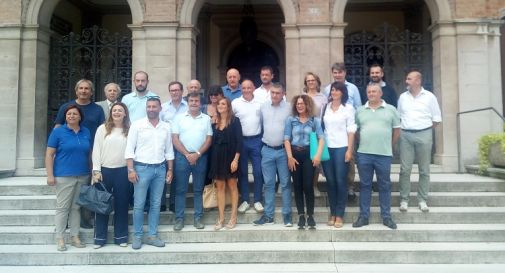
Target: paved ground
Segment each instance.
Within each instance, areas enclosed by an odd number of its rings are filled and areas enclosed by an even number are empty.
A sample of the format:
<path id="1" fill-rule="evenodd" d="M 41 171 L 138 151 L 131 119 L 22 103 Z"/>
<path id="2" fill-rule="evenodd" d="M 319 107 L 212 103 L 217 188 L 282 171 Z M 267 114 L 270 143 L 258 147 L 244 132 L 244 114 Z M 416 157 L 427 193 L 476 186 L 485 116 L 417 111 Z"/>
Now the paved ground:
<path id="1" fill-rule="evenodd" d="M 62 273 L 139 273 L 209 273 L 215 272 L 222 273 L 272 273 L 277 272 L 281 273 L 285 272 L 294 273 L 327 273 L 331 272 L 344 273 L 393 273 L 397 272 L 420 273 L 503 273 L 505 270 L 505 264 L 479 265 L 472 264 L 466 265 L 450 265 L 404 264 L 400 265 L 394 264 L 200 264 L 198 265 L 155 265 L 123 266 L 119 265 L 111 266 L 64 266 L 46 267 L 42 266 L 30 267 L 17 266 L 13 267 L 0 267 L 0 272 L 9 273 L 41 272 Z"/>

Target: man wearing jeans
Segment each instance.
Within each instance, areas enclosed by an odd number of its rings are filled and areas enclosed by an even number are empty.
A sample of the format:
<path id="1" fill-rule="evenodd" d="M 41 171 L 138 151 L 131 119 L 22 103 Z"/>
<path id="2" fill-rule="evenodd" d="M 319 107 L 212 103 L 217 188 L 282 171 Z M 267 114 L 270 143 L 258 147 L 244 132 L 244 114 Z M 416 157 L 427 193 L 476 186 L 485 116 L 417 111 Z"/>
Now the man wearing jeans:
<path id="1" fill-rule="evenodd" d="M 430 176 L 430 166 L 432 146 L 433 129 L 442 121 L 441 112 L 436 98 L 433 94 L 422 87 L 422 74 L 416 71 L 412 71 L 406 76 L 407 91 L 401 94 L 398 104 L 398 109 L 401 120 L 401 128 L 402 132 L 399 143 L 400 151 L 400 160 L 401 164 L 399 181 L 401 201 L 399 210 L 403 212 L 407 212 L 411 184 L 410 177 L 414 159 L 417 159 L 419 170 L 419 179 L 417 196 L 419 209 L 423 212 L 428 212 L 429 208 L 427 204 Z"/>
<path id="2" fill-rule="evenodd" d="M 147 117 L 134 122 L 131 126 L 129 131 L 125 153 L 125 158 L 127 159 L 128 175 L 129 181 L 134 184 L 134 202 L 133 217 L 134 235 L 132 245 L 132 249 L 140 249 L 142 245 L 144 214 L 144 207 L 148 189 L 150 189 L 150 206 L 148 214 L 148 237 L 145 243 L 158 247 L 164 247 L 165 243 L 157 237 L 157 232 L 160 215 L 160 202 L 163 189 L 165 183 L 171 183 L 173 176 L 173 163 L 174 155 L 171 138 L 171 132 L 170 125 L 164 122 L 159 119 L 159 114 L 161 110 L 161 103 L 158 97 L 149 97 L 146 103 Z"/>
<path id="3" fill-rule="evenodd" d="M 287 155 L 283 145 L 284 139 L 284 129 L 285 121 L 291 113 L 291 105 L 283 100 L 285 94 L 284 89 L 281 84 L 275 83 L 270 86 L 270 98 L 260 107 L 263 129 L 263 136 L 262 138 L 263 146 L 261 150 L 261 163 L 264 182 L 264 194 L 265 202 L 264 213 L 261 218 L 253 222 L 254 225 L 274 224 L 275 200 L 275 192 L 276 174 L 278 174 L 280 183 L 282 198 L 282 212 L 284 225 L 287 227 L 292 227 L 291 208 L 291 191 L 290 174 L 287 162 Z"/>
<path id="4" fill-rule="evenodd" d="M 203 229 L 204 225 L 201 220 L 203 213 L 203 203 L 202 196 L 207 170 L 207 156 L 206 152 L 210 146 L 213 132 L 211 126 L 210 117 L 200 111 L 200 93 L 190 93 L 188 96 L 188 102 L 189 108 L 188 112 L 177 117 L 173 123 L 172 132 L 173 144 L 176 151 L 175 156 L 175 178 L 176 182 L 175 191 L 175 214 L 176 220 L 173 228 L 176 232 L 182 230 L 184 226 L 184 215 L 186 195 L 188 188 L 190 174 L 192 175 L 192 179 L 194 198 L 194 227 L 198 229 Z"/>
<path id="5" fill-rule="evenodd" d="M 359 199 L 360 209 L 360 213 L 357 221 L 353 223 L 353 227 L 361 227 L 369 224 L 372 180 L 375 172 L 379 188 L 379 197 L 381 217 L 384 225 L 395 230 L 397 226 L 392 219 L 390 211 L 391 203 L 391 183 L 390 176 L 392 156 L 392 147 L 399 137 L 400 131 L 400 119 L 398 113 L 394 107 L 386 103 L 382 99 L 382 90 L 379 84 L 367 85 L 367 92 L 368 102 L 363 106 L 359 108 L 356 114 L 356 124 L 358 128 L 358 134 L 360 142 L 357 154 L 357 164 L 360 181 L 360 195 Z"/>
<path id="6" fill-rule="evenodd" d="M 254 209 L 259 213 L 263 212 L 264 208 L 261 202 L 262 201 L 263 179 L 261 168 L 261 122 L 260 111 L 261 103 L 255 99 L 253 93 L 255 89 L 253 82 L 247 79 L 242 82 L 242 96 L 232 101 L 232 106 L 235 116 L 239 118 L 242 127 L 243 139 L 243 144 L 239 162 L 238 176 L 238 182 L 240 194 L 240 205 L 238 208 L 238 213 L 244 213 L 250 208 L 249 201 L 248 161 L 251 160 L 253 170 L 254 186 Z"/>

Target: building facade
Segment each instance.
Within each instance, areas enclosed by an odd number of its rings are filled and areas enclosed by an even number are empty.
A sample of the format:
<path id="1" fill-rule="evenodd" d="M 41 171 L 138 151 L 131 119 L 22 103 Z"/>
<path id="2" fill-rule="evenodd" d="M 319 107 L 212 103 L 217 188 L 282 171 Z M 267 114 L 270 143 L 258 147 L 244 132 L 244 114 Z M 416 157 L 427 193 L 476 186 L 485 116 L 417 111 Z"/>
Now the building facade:
<path id="1" fill-rule="evenodd" d="M 214 84 L 223 84 L 226 69 L 231 66 L 238 67 L 245 76 L 258 82 L 258 68 L 266 63 L 274 68 L 277 80 L 286 83 L 289 98 L 302 91 L 304 73 L 310 71 L 319 75 L 324 85 L 330 82 L 330 65 L 337 61 L 345 61 L 348 68 L 348 80 L 355 82 L 361 87 L 365 85 L 367 67 L 374 62 L 385 66 L 386 79 L 399 93 L 405 91 L 404 76 L 409 69 L 416 68 L 423 73 L 426 87 L 437 95 L 443 114 L 443 123 L 436 129 L 433 161 L 444 171 L 452 172 L 477 159 L 477 139 L 482 134 L 503 130 L 503 122 L 490 110 L 460 115 L 462 125 L 458 128 L 458 113 L 490 107 L 503 114 L 503 20 L 505 13 L 505 0 L 256 0 L 246 1 L 224 0 L 2 0 L 0 5 L 0 67 L 4 80 L 0 94 L 0 154 L 0 170 L 20 175 L 43 174 L 46 141 L 55 109 L 62 102 L 72 98 L 74 83 L 81 77 L 91 78 L 95 84 L 95 100 L 103 99 L 102 90 L 106 82 L 117 81 L 126 93 L 131 89 L 131 71 L 143 70 L 149 73 L 149 87 L 167 100 L 168 96 L 167 83 L 175 79 L 185 83 L 194 78 L 200 79 L 204 87 Z"/>

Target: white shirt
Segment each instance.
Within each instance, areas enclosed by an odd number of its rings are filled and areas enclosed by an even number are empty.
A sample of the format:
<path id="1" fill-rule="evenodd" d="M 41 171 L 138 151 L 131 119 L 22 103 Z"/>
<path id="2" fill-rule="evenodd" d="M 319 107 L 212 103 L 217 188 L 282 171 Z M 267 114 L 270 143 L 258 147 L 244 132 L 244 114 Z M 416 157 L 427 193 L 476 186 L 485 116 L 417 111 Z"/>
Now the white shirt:
<path id="1" fill-rule="evenodd" d="M 266 89 L 263 85 L 263 84 L 253 92 L 254 98 L 262 104 L 266 102 L 271 102 L 271 97 L 270 90 Z M 286 103 L 286 97 L 284 94 L 283 99 Z"/>
<path id="2" fill-rule="evenodd" d="M 413 130 L 421 130 L 432 126 L 434 122 L 442 122 L 441 113 L 437 99 L 432 93 L 422 88 L 419 94 L 415 98 L 409 90 L 401 94 L 398 101 L 398 109 L 400 116 L 402 129 Z"/>
<path id="3" fill-rule="evenodd" d="M 261 112 L 260 114 L 261 103 L 254 98 L 250 101 L 245 100 L 242 96 L 232 101 L 232 108 L 235 116 L 239 118 L 241 123 L 243 136 L 253 136 L 257 135 L 261 133 Z"/>
<path id="4" fill-rule="evenodd" d="M 348 146 L 348 133 L 355 133 L 357 128 L 355 121 L 355 110 L 352 104 L 348 103 L 345 106 L 341 104 L 335 112 L 331 107 L 331 102 L 327 104 L 325 113 L 322 113 L 325 127 L 324 131 L 328 148 L 339 148 Z"/>
<path id="5" fill-rule="evenodd" d="M 171 131 L 170 124 L 160 120 L 155 128 L 149 121 L 147 117 L 134 122 L 131 126 L 129 131 L 125 153 L 125 158 L 127 159 L 131 158 L 135 161 L 147 164 L 156 164 L 164 162 L 166 160 L 174 160 L 174 154 L 171 137 Z"/>
<path id="6" fill-rule="evenodd" d="M 101 167 L 112 168 L 117 168 L 126 166 L 126 161 L 124 157 L 124 152 L 126 147 L 127 139 L 123 132 L 123 128 L 113 128 L 110 134 L 106 136 L 106 129 L 104 123 L 98 127 L 95 136 L 92 157 L 93 166 L 93 170 L 97 171 L 101 171 Z"/>
<path id="7" fill-rule="evenodd" d="M 348 102 L 352 104 L 355 109 L 355 110 L 360 106 L 362 105 L 361 96 L 360 98 L 359 90 L 355 84 L 351 83 L 346 80 L 345 83 L 348 93 L 348 98 L 349 96 Z M 326 86 L 323 92 L 323 94 L 328 98 L 331 90 L 331 82 L 330 84 Z"/>

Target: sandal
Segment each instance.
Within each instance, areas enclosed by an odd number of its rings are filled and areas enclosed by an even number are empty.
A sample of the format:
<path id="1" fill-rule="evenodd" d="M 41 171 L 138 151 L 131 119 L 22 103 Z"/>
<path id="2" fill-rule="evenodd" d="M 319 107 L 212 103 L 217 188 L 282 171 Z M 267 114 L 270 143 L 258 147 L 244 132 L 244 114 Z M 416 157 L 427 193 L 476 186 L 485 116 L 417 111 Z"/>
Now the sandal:
<path id="1" fill-rule="evenodd" d="M 231 229 L 235 228 L 237 222 L 237 218 L 233 218 L 235 219 L 230 219 L 230 220 L 226 226 L 226 229 L 230 230 Z"/>
<path id="2" fill-rule="evenodd" d="M 336 216 L 330 216 L 330 217 L 327 223 L 328 226 L 334 226 L 335 224 Z"/>
<path id="3" fill-rule="evenodd" d="M 215 231 L 221 230 L 224 226 L 224 223 L 223 225 L 224 220 L 218 220 L 215 225 L 214 228 Z"/>
<path id="4" fill-rule="evenodd" d="M 334 227 L 337 228 L 342 228 L 343 226 L 343 219 L 341 217 L 337 217 L 335 218 Z"/>

